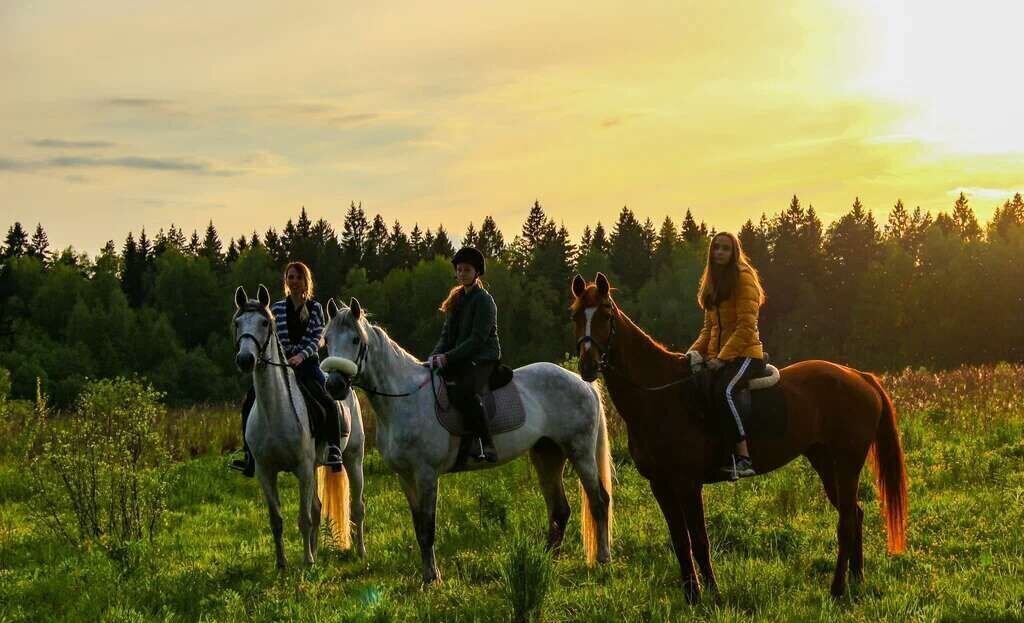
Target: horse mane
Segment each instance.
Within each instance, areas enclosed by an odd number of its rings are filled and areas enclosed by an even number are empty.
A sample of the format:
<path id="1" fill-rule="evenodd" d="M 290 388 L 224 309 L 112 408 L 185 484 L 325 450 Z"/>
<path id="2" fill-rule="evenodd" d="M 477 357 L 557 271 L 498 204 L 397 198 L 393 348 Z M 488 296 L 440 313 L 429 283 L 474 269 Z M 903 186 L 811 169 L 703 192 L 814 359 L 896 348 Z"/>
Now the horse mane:
<path id="1" fill-rule="evenodd" d="M 398 342 L 391 337 L 384 328 L 370 321 L 371 314 L 365 310 L 362 310 L 361 316 L 366 319 L 367 326 L 376 339 L 389 346 L 394 353 L 399 357 L 407 361 L 419 364 L 420 360 L 401 346 Z M 342 323 L 349 321 L 351 310 L 347 305 L 339 308 L 338 315 L 346 314 L 341 320 Z M 356 319 L 355 323 L 359 323 Z"/>
<path id="2" fill-rule="evenodd" d="M 658 354 L 672 359 L 681 360 L 685 358 L 685 354 L 670 349 L 662 343 L 654 338 L 630 318 L 622 309 L 612 297 L 611 293 L 618 290 L 612 287 L 607 298 L 615 314 L 626 326 L 630 327 L 640 340 L 644 344 Z M 576 298 L 570 306 L 571 311 L 575 313 L 587 307 L 595 306 L 600 303 L 596 285 L 590 284 L 582 296 Z"/>

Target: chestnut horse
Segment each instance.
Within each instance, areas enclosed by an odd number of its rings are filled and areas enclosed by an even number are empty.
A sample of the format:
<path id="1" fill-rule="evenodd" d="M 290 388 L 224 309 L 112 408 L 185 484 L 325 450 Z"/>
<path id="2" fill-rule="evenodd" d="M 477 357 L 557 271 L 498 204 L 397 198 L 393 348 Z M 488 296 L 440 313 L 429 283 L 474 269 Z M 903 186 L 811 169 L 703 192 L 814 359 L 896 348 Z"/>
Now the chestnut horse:
<path id="1" fill-rule="evenodd" d="M 719 469 L 723 459 L 721 438 L 704 421 L 693 399 L 675 385 L 686 382 L 692 374 L 687 355 L 669 351 L 641 330 L 613 301 L 609 280 L 598 272 L 595 283 L 587 284 L 579 274 L 572 280 L 574 330 L 579 349 L 581 377 L 592 383 L 601 371 L 611 397 L 627 428 L 630 453 L 640 474 L 647 479 L 668 525 L 688 601 L 698 601 L 701 589 L 694 560 L 710 590 L 717 590 L 704 514 L 702 485 L 724 479 Z M 786 430 L 775 439 L 748 440 L 752 461 L 759 474 L 770 472 L 803 455 L 820 476 L 828 499 L 838 512 L 838 556 L 831 588 L 834 597 L 844 595 L 848 568 L 854 580 L 863 580 L 862 512 L 857 499 L 859 476 L 867 456 L 871 453 L 891 554 L 905 550 L 907 515 L 907 482 L 903 455 L 893 403 L 874 375 L 822 360 L 798 362 L 781 370 L 780 386 L 786 401 Z"/>

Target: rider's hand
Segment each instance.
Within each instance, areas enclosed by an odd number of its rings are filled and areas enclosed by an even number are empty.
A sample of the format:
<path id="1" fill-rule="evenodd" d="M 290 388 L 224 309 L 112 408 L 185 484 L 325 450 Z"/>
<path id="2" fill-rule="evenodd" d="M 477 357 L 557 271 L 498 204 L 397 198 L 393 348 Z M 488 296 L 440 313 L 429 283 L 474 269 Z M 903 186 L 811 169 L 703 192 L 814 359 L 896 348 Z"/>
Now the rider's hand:
<path id="1" fill-rule="evenodd" d="M 305 354 L 299 353 L 289 358 L 288 362 L 291 366 L 296 367 L 300 365 L 305 359 Z"/>
<path id="2" fill-rule="evenodd" d="M 713 358 L 707 362 L 707 366 L 712 370 L 717 370 L 721 368 L 725 365 L 723 361 L 717 358 Z"/>
<path id="3" fill-rule="evenodd" d="M 430 361 L 431 367 L 439 369 L 445 367 L 447 360 L 446 355 L 442 354 L 436 354 L 430 357 Z"/>

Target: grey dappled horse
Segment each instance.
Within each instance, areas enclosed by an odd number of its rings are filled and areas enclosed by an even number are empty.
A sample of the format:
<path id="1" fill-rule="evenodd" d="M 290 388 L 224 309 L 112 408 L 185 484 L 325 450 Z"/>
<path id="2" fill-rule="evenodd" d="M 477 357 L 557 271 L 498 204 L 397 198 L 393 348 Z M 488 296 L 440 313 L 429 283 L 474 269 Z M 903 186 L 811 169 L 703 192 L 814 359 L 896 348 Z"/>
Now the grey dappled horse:
<path id="1" fill-rule="evenodd" d="M 270 294 L 261 283 L 255 300 L 249 299 L 241 286 L 235 292 L 234 334 L 237 348 L 236 363 L 242 372 L 251 372 L 256 396 L 247 424 L 245 437 L 255 461 L 255 475 L 260 483 L 267 506 L 276 549 L 277 566 L 282 569 L 286 564 L 282 535 L 282 518 L 277 484 L 279 472 L 291 472 L 299 480 L 299 504 L 298 525 L 304 539 L 304 561 L 312 565 L 316 554 L 322 507 L 326 508 L 327 516 L 332 522 L 332 532 L 341 547 L 346 548 L 351 544 L 351 529 L 355 535 L 355 544 L 359 555 L 365 555 L 363 532 L 364 503 L 363 498 L 363 476 L 364 434 L 359 405 L 352 393 L 344 399 L 343 405 L 351 415 L 351 433 L 343 453 L 344 472 L 336 473 L 321 467 L 326 449 L 323 443 L 314 444 L 305 402 L 301 395 L 295 374 L 288 364 L 275 331 L 275 321 L 269 308 Z M 349 481 L 351 485 L 351 505 L 349 498 Z"/>
<path id="2" fill-rule="evenodd" d="M 327 387 L 330 392 L 347 387 L 352 378 L 367 391 L 377 417 L 377 445 L 386 464 L 396 472 L 410 507 L 423 564 L 423 580 L 427 585 L 440 579 L 434 555 L 435 517 L 439 476 L 450 470 L 456 461 L 461 440 L 442 427 L 435 415 L 435 395 L 430 382 L 441 383 L 421 362 L 391 339 L 383 329 L 368 322 L 358 301 L 353 298 L 349 307 L 339 308 L 332 299 L 327 306 L 328 326 L 324 335 L 330 357 L 323 365 L 329 373 Z M 493 436 L 499 465 L 530 451 L 548 509 L 549 525 L 548 546 L 558 551 L 570 513 L 562 479 L 566 459 L 572 462 L 583 487 L 583 540 L 588 561 L 607 562 L 610 558 L 612 471 L 605 415 L 599 392 L 576 374 L 550 363 L 535 363 L 514 370 L 525 413 L 525 425 L 515 430 Z M 496 464 L 470 465 L 475 469 L 489 468 Z M 354 364 L 354 375 L 337 370 L 339 364 L 351 372 Z M 378 394 L 407 394 L 390 398 Z"/>

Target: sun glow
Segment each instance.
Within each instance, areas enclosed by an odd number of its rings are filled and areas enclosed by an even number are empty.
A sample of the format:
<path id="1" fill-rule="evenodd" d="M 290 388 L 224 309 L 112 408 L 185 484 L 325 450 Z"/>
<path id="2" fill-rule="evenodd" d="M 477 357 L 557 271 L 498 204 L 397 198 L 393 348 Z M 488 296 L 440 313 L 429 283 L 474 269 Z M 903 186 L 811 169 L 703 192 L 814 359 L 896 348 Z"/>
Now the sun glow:
<path id="1" fill-rule="evenodd" d="M 871 95 L 901 106 L 908 114 L 890 139 L 921 140 L 950 153 L 993 154 L 1024 152 L 1024 125 L 1020 119 L 1024 106 L 1024 82 L 1020 80 L 1021 57 L 1019 29 L 1024 20 L 1024 2 L 985 0 L 969 2 L 914 0 L 856 0 L 856 10 L 868 18 L 863 38 L 864 72 L 858 87 Z"/>

